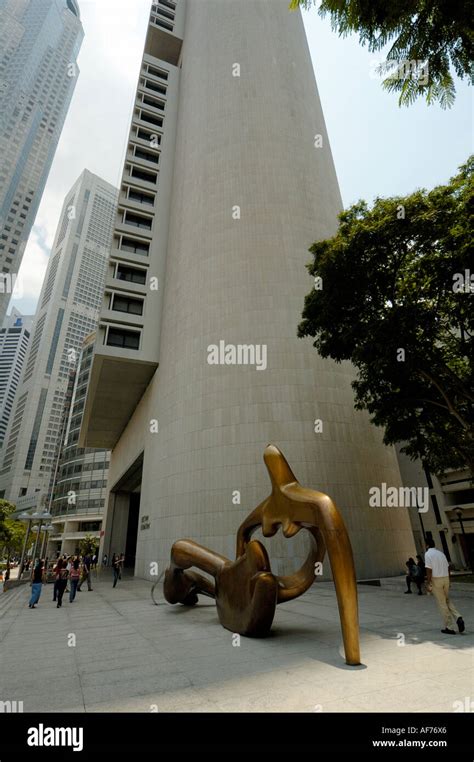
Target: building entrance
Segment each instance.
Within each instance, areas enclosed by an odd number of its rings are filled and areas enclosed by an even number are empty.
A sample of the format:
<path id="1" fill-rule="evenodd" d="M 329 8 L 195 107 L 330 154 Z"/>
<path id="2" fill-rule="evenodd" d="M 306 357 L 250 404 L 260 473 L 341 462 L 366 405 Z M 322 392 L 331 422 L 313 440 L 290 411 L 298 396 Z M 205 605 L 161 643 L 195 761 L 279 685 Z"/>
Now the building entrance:
<path id="1" fill-rule="evenodd" d="M 104 543 L 104 551 L 110 559 L 115 554 L 124 554 L 125 558 L 124 567 L 133 572 L 135 568 L 138 530 L 143 460 L 143 453 L 133 464 L 111 490 L 109 498 L 109 505 Z"/>

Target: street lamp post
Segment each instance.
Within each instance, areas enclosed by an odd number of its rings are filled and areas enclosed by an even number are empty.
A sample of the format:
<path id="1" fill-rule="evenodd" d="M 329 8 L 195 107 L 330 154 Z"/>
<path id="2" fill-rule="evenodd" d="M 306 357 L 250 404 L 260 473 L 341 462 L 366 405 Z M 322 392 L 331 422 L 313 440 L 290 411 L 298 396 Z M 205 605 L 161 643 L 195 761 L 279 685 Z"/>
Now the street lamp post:
<path id="1" fill-rule="evenodd" d="M 36 512 L 31 515 L 33 519 L 40 520 L 37 529 L 37 534 L 33 554 L 33 563 L 35 562 L 39 539 L 42 528 L 45 532 L 46 528 L 42 523 L 44 520 L 48 520 L 52 518 L 49 512 Z"/>
<path id="2" fill-rule="evenodd" d="M 54 529 L 54 526 L 50 523 L 44 526 L 44 534 L 42 546 L 41 551 L 41 556 L 42 558 L 45 554 L 47 546 L 48 536 L 50 532 Z"/>
<path id="3" fill-rule="evenodd" d="M 33 551 L 32 559 L 32 563 L 34 567 L 34 565 L 36 558 L 37 549 L 40 533 L 41 523 L 40 519 L 38 526 L 34 526 L 32 531 L 36 531 L 36 538 Z M 32 514 L 32 518 L 37 521 L 40 517 L 40 513 L 37 511 Z"/>
<path id="4" fill-rule="evenodd" d="M 32 522 L 32 518 L 30 514 L 24 512 L 18 517 L 20 521 L 28 521 L 27 525 L 25 537 L 23 545 L 19 567 L 19 579 L 21 579 L 26 551 L 28 541 L 31 529 Z"/>
<path id="5" fill-rule="evenodd" d="M 463 540 L 462 546 L 464 558 L 466 564 L 469 569 L 470 567 L 470 560 L 467 553 L 467 547 L 466 534 L 463 521 L 463 511 L 461 508 L 457 508 L 455 512 L 458 518 L 460 524 Z"/>
<path id="6" fill-rule="evenodd" d="M 41 548 L 40 554 L 40 558 L 44 558 L 44 554 L 46 545 L 47 537 L 49 530 L 50 526 L 50 520 L 52 517 L 49 511 L 44 511 L 46 512 L 41 513 L 41 529 L 44 533 Z"/>

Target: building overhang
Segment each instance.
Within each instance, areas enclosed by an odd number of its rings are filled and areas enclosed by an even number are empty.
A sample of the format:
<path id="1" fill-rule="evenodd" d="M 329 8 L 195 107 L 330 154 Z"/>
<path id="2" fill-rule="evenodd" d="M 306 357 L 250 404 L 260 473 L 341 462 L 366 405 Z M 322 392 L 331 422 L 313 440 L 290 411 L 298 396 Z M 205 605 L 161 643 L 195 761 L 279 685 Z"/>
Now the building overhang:
<path id="1" fill-rule="evenodd" d="M 86 512 L 82 513 L 79 512 L 75 513 L 67 513 L 60 515 L 54 516 L 51 520 L 51 524 L 63 524 L 75 522 L 75 523 L 82 522 L 103 521 L 104 517 L 104 514 L 99 512 L 93 513 L 88 513 Z"/>
<path id="2" fill-rule="evenodd" d="M 111 353 L 104 354 L 96 353 L 94 355 L 78 446 L 109 449 L 113 449 L 129 421 L 153 376 L 159 363 L 137 359 L 115 356 Z"/>

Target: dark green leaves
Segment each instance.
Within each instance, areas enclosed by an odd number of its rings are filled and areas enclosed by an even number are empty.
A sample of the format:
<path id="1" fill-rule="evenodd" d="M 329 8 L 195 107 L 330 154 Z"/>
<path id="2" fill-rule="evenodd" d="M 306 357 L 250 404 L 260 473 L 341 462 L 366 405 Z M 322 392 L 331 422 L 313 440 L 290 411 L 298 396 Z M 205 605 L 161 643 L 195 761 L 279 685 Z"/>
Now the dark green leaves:
<path id="1" fill-rule="evenodd" d="M 350 360 L 359 371 L 354 384 L 356 407 L 368 409 L 375 424 L 384 427 L 386 443 L 405 442 L 404 451 L 413 457 L 419 457 L 434 471 L 474 464 L 474 381 L 473 366 L 474 344 L 474 294 L 470 289 L 470 275 L 474 273 L 474 259 L 471 254 L 474 204 L 473 157 L 450 183 L 428 192 L 421 190 L 402 198 L 377 199 L 371 209 L 362 201 L 341 213 L 338 234 L 331 239 L 312 245 L 313 263 L 308 266 L 311 276 L 322 278 L 323 290 L 313 290 L 306 296 L 299 336 L 312 336 L 320 354 L 338 361 Z"/>
<path id="2" fill-rule="evenodd" d="M 419 96 L 425 97 L 429 104 L 439 102 L 442 108 L 451 107 L 455 98 L 455 87 L 451 69 L 458 77 L 473 82 L 474 40 L 473 26 L 474 10 L 474 0 L 358 0 L 322 0 L 319 10 L 321 17 L 329 14 L 333 30 L 342 36 L 357 32 L 361 45 L 367 45 L 370 52 L 377 52 L 392 43 L 386 59 L 379 68 L 379 73 L 389 74 L 383 81 L 384 88 L 391 92 L 399 93 L 399 104 L 410 105 Z M 292 0 L 289 7 L 294 9 L 299 6 L 307 8 L 317 4 L 315 0 Z"/>

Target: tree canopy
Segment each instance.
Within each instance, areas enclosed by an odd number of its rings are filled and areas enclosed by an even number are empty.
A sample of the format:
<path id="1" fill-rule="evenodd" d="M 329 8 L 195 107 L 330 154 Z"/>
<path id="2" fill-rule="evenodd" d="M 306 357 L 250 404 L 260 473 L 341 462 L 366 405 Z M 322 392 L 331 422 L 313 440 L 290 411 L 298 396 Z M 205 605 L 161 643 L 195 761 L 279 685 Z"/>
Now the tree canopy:
<path id="1" fill-rule="evenodd" d="M 338 232 L 333 238 L 315 243 L 311 248 L 314 261 L 307 266 L 316 284 L 306 298 L 298 335 L 315 337 L 314 345 L 323 357 L 351 361 L 357 370 L 357 380 L 353 383 L 356 409 L 368 409 L 373 423 L 385 429 L 385 444 L 404 443 L 402 450 L 412 458 L 419 458 L 434 472 L 469 466 L 474 474 L 474 441 L 473 437 L 474 405 L 474 276 L 471 251 L 474 205 L 473 156 L 451 181 L 430 191 L 419 190 L 405 197 L 377 198 L 372 207 L 361 201 L 341 213 Z"/>
<path id="2" fill-rule="evenodd" d="M 84 538 L 80 540 L 79 545 L 81 556 L 89 555 L 93 556 L 98 551 L 99 543 L 96 537 L 88 533 Z"/>
<path id="3" fill-rule="evenodd" d="M 6 550 L 8 558 L 14 553 L 20 553 L 22 548 L 26 531 L 26 528 L 22 522 L 12 519 L 11 515 L 15 510 L 15 506 L 6 500 L 0 499 L 0 551 Z"/>
<path id="4" fill-rule="evenodd" d="M 380 64 L 379 73 L 387 75 L 383 81 L 384 88 L 391 92 L 399 92 L 399 104 L 409 105 L 419 96 L 425 96 L 428 103 L 439 102 L 443 108 L 450 107 L 455 100 L 455 86 L 452 70 L 460 77 L 473 81 L 472 70 L 474 55 L 474 33 L 473 28 L 474 0 L 379 0 L 321 0 L 319 14 L 323 17 L 329 14 L 333 30 L 344 36 L 354 32 L 359 34 L 359 40 L 362 45 L 367 44 L 370 52 L 378 52 L 391 42 L 386 60 Z M 290 8 L 309 7 L 318 4 L 318 0 L 291 0 Z"/>

